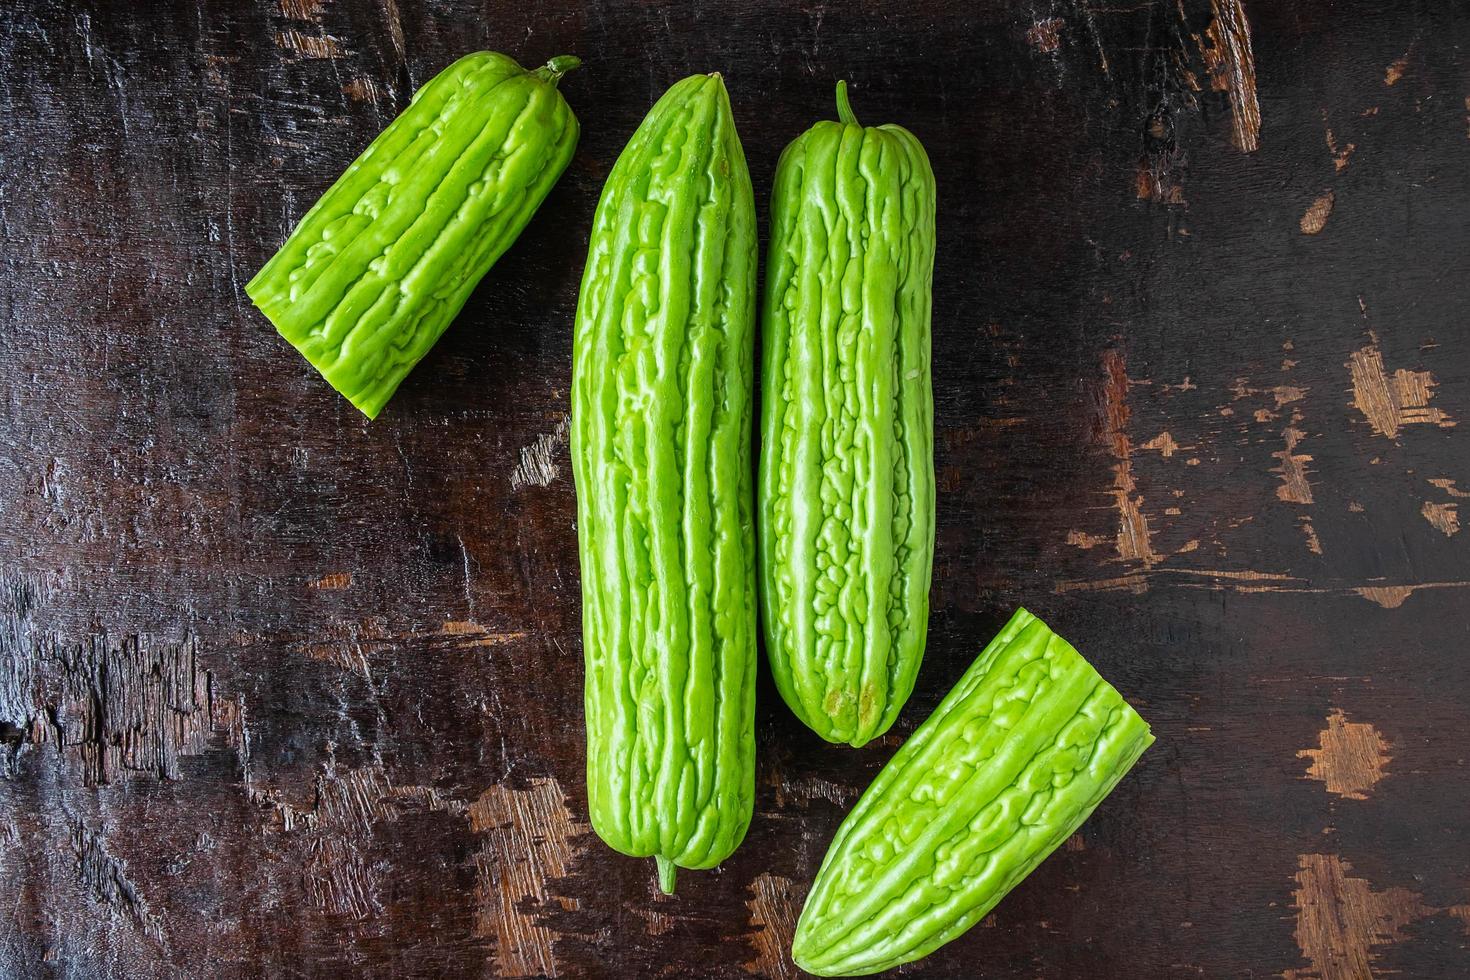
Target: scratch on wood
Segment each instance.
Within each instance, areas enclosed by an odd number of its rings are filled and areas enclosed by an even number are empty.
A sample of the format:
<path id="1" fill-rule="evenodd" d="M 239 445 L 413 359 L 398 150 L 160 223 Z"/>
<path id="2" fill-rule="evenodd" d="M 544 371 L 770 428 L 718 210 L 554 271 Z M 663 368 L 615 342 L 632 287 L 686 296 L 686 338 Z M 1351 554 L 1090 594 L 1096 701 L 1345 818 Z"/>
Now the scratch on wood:
<path id="1" fill-rule="evenodd" d="M 366 76 L 353 79 L 343 86 L 342 92 L 353 100 L 361 102 L 379 103 L 383 93 L 372 78 Z"/>
<path id="2" fill-rule="evenodd" d="M 366 679 L 370 679 L 372 675 L 370 663 L 361 643 L 348 641 L 321 642 L 304 645 L 303 651 L 311 659 L 332 665 Z"/>
<path id="3" fill-rule="evenodd" d="M 1102 392 L 1101 437 L 1115 459 L 1112 495 L 1119 515 L 1119 528 L 1116 539 L 1118 557 L 1122 560 L 1140 560 L 1148 568 L 1162 559 L 1153 549 L 1148 521 L 1142 509 L 1143 498 L 1135 492 L 1137 488 L 1131 461 L 1132 449 L 1127 429 L 1130 413 L 1127 398 L 1130 385 L 1122 353 L 1115 348 L 1104 353 L 1105 378 Z"/>
<path id="4" fill-rule="evenodd" d="M 1148 578 L 1140 572 L 1102 580 L 1082 580 L 1058 582 L 1053 590 L 1059 594 L 1081 591 L 1115 591 L 1124 590 L 1137 594 L 1142 594 L 1148 590 Z"/>
<path id="5" fill-rule="evenodd" d="M 353 577 L 351 573 L 345 572 L 338 572 L 325 574 L 311 581 L 308 586 L 313 589 L 327 591 L 338 591 L 347 589 L 352 585 Z"/>
<path id="6" fill-rule="evenodd" d="M 325 34 L 311 35 L 292 29 L 276 32 L 275 41 L 278 47 L 301 58 L 308 59 L 335 59 L 347 53 L 337 38 Z"/>
<path id="7" fill-rule="evenodd" d="M 441 627 L 440 634 L 461 640 L 464 646 L 477 647 L 486 647 L 503 645 L 525 639 L 528 634 L 523 631 L 491 631 L 475 621 L 448 621 Z"/>
<path id="8" fill-rule="evenodd" d="M 1232 121 L 1232 142 L 1244 152 L 1253 152 L 1258 149 L 1261 118 L 1256 86 L 1256 76 L 1249 24 L 1241 0 L 1211 0 L 1213 20 L 1206 30 L 1203 40 L 1195 36 L 1210 75 L 1212 90 L 1228 92 Z"/>
<path id="9" fill-rule="evenodd" d="M 382 910 L 378 881 L 379 867 L 368 862 L 361 849 L 379 824 L 395 822 L 407 812 L 463 812 L 463 802 L 442 795 L 434 787 L 394 785 L 380 764 L 343 772 L 329 766 L 316 780 L 314 801 L 310 808 L 299 808 L 283 798 L 278 791 L 247 787 L 249 800 L 269 810 L 267 829 L 284 834 L 299 832 L 307 834 L 303 871 L 307 894 L 313 904 L 331 914 L 355 920 L 368 919 Z"/>
<path id="10" fill-rule="evenodd" d="M 101 832 L 88 829 L 79 821 L 72 824 L 72 845 L 80 878 L 87 891 L 97 900 L 115 910 L 123 912 L 146 935 L 160 942 L 164 942 L 162 921 L 151 912 L 144 897 L 129 877 L 124 863 L 109 853 Z"/>
<path id="11" fill-rule="evenodd" d="M 1352 867 L 1336 855 L 1300 854 L 1293 901 L 1297 912 L 1295 938 L 1303 956 L 1312 964 L 1308 970 L 1290 969 L 1282 974 L 1288 980 L 1360 980 L 1374 975 L 1375 947 L 1396 943 L 1403 939 L 1402 929 L 1411 922 L 1434 911 L 1423 904 L 1419 895 L 1399 887 L 1375 892 L 1367 880 L 1346 875 Z"/>
<path id="12" fill-rule="evenodd" d="M 1435 528 L 1450 538 L 1460 530 L 1460 524 L 1457 512 L 1457 503 L 1441 503 L 1425 501 L 1421 509 L 1422 516 Z"/>
<path id="13" fill-rule="evenodd" d="M 1335 709 L 1327 716 L 1327 726 L 1320 734 L 1320 747 L 1304 749 L 1297 753 L 1297 757 L 1312 760 L 1305 777 L 1322 781 L 1329 792 L 1347 799 L 1365 800 L 1372 787 L 1384 777 L 1385 766 L 1393 759 L 1388 753 L 1389 744 L 1371 724 L 1348 722 L 1343 711 Z"/>
<path id="14" fill-rule="evenodd" d="M 1335 201 L 1335 194 L 1330 188 L 1315 199 L 1300 219 L 1299 225 L 1302 233 L 1308 235 L 1317 235 L 1323 230 L 1334 207 Z"/>
<path id="15" fill-rule="evenodd" d="M 530 445 L 520 449 L 520 461 L 511 474 L 510 483 L 512 492 L 528 486 L 548 486 L 561 472 L 556 460 L 557 455 L 568 443 L 570 417 L 564 414 L 552 432 L 540 435 Z"/>
<path id="16" fill-rule="evenodd" d="M 794 934 L 797 915 L 794 883 L 788 878 L 762 871 L 753 881 L 751 887 L 752 897 L 746 902 L 751 927 L 756 930 L 751 938 L 754 955 L 746 964 L 748 971 L 758 976 L 785 980 L 802 976 L 787 954 Z"/>
<path id="17" fill-rule="evenodd" d="M 476 858 L 478 907 L 476 935 L 496 938 L 496 975 L 506 977 L 559 976 L 552 931 L 538 921 L 538 911 L 552 903 L 547 884 L 567 875 L 572 855 L 571 839 L 588 829 L 573 820 L 560 785 L 552 778 L 538 778 L 522 791 L 502 785 L 490 787 L 466 808 L 472 830 L 487 837 Z M 569 910 L 579 907 L 575 899 L 559 898 L 556 906 Z"/>
<path id="18" fill-rule="evenodd" d="M 305 21 L 318 22 L 323 12 L 323 5 L 322 0 L 279 0 L 279 6 L 282 14 L 289 18 Z"/>
<path id="19" fill-rule="evenodd" d="M 200 666 L 196 641 L 171 642 L 137 634 L 116 638 L 101 634 L 73 643 L 52 635 L 16 635 L 0 629 L 0 661 L 10 661 L 11 668 L 0 673 L 0 707 L 8 717 L 3 718 L 22 730 L 27 747 L 54 743 L 64 758 L 79 767 L 86 786 L 97 786 L 129 774 L 148 773 L 167 780 L 181 779 L 180 758 L 202 754 L 230 723 L 211 673 Z"/>
<path id="20" fill-rule="evenodd" d="M 1060 43 L 1060 33 L 1065 24 L 1063 19 L 1054 17 L 1039 20 L 1033 23 L 1026 33 L 1027 42 L 1036 50 L 1042 53 L 1052 53 L 1058 50 Z"/>
<path id="21" fill-rule="evenodd" d="M 1352 403 L 1365 417 L 1375 432 L 1396 440 L 1402 428 L 1414 424 L 1427 424 L 1445 428 L 1453 427 L 1456 423 L 1444 411 L 1428 406 L 1436 383 L 1429 372 L 1398 369 L 1390 377 L 1386 370 L 1381 350 L 1375 336 L 1368 345 L 1352 353 L 1348 365 L 1351 374 L 1353 393 Z"/>

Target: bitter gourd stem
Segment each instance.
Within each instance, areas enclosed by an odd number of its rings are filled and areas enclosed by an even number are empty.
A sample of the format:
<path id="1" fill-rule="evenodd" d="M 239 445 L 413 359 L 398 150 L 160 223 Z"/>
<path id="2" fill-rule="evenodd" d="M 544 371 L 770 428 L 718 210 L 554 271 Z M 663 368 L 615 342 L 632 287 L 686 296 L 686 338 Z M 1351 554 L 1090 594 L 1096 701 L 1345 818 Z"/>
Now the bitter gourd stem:
<path id="1" fill-rule="evenodd" d="M 850 105 L 847 90 L 847 84 L 845 80 L 838 80 L 836 87 L 836 97 L 839 119 L 844 124 L 854 125 L 858 124 Z"/>
<path id="2" fill-rule="evenodd" d="M 657 867 L 659 886 L 664 894 L 674 894 L 677 868 L 673 861 L 661 855 L 656 855 L 655 859 Z"/>
<path id="3" fill-rule="evenodd" d="M 555 86 L 565 74 L 579 67 L 583 63 L 579 57 L 572 55 L 554 56 L 543 66 L 532 72 L 535 76 Z"/>

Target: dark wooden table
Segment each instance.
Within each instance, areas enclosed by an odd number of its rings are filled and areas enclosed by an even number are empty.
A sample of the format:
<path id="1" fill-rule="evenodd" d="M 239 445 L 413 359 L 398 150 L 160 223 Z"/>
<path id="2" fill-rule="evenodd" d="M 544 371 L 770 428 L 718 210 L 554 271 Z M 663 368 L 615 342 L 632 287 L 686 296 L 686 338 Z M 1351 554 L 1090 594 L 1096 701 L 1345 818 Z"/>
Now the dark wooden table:
<path id="1" fill-rule="evenodd" d="M 600 2 L 265 0 L 103 3 L 7 0 L 0 26 L 0 976 L 29 977 L 796 976 L 787 956 L 795 915 L 832 832 L 859 792 L 1019 603 L 1069 636 L 1152 722 L 1159 742 L 1083 828 L 973 932 L 903 975 L 914 977 L 1458 977 L 1470 967 L 1470 463 L 1470 13 L 1462 3 L 1299 0 L 951 0 Z M 574 500 L 566 449 L 571 324 L 591 211 L 611 162 L 653 99 L 679 76 L 724 71 L 763 210 L 780 146 L 832 109 L 832 81 L 848 77 L 860 119 L 904 122 L 928 145 L 941 191 L 934 324 L 939 522 L 930 645 L 917 690 L 892 735 L 862 752 L 820 744 L 760 682 L 758 808 L 745 845 L 716 873 L 681 875 L 677 897 L 658 895 L 649 863 L 615 856 L 586 826 Z M 562 88 L 585 128 L 575 162 L 534 221 L 377 422 L 365 424 L 250 307 L 241 288 L 316 197 L 425 80 L 460 54 L 489 46 L 531 63 L 571 51 L 587 62 Z"/>

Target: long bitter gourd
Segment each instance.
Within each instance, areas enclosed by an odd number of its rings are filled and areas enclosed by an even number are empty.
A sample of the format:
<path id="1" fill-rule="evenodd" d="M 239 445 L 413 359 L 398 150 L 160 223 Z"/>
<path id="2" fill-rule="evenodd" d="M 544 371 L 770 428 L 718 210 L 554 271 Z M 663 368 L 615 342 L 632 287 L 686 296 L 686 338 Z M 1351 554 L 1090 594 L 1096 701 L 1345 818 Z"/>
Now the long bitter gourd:
<path id="1" fill-rule="evenodd" d="M 1023 608 L 1010 620 L 934 712 L 884 768 L 842 824 L 824 860 L 798 923 L 793 950 L 795 962 L 809 972 L 826 976 L 867 975 L 920 958 L 968 930 L 1078 827 L 1154 740 L 1147 724 L 1073 648 Z"/>
<path id="2" fill-rule="evenodd" d="M 678 81 L 653 107 L 612 168 L 596 211 L 576 317 L 573 357 L 571 452 L 577 493 L 584 629 L 588 796 L 592 825 L 601 838 L 622 854 L 657 857 L 661 887 L 673 890 L 675 867 L 712 868 L 741 842 L 751 817 L 754 786 L 755 585 L 750 441 L 752 415 L 756 237 L 752 187 L 723 81 L 716 73 Z"/>
<path id="3" fill-rule="evenodd" d="M 934 536 L 933 411 L 930 372 L 931 285 L 935 246 L 935 184 L 927 156 L 915 136 L 896 124 L 864 128 L 853 119 L 843 83 L 838 83 L 839 122 L 820 121 L 783 151 L 775 178 L 763 314 L 762 425 L 758 495 L 762 615 L 767 652 L 779 692 L 795 713 L 825 740 L 859 746 L 888 730 L 911 692 L 925 645 Z"/>
<path id="4" fill-rule="evenodd" d="M 581 62 L 564 55 L 529 73 L 506 55 L 481 51 L 458 60 L 417 91 L 408 108 L 388 126 L 307 213 L 278 252 L 246 286 L 248 296 L 277 329 L 334 387 L 370 418 L 375 417 L 413 366 L 429 351 L 493 263 L 513 243 L 571 159 L 578 137 L 578 123 L 556 87 L 560 76 Z"/>

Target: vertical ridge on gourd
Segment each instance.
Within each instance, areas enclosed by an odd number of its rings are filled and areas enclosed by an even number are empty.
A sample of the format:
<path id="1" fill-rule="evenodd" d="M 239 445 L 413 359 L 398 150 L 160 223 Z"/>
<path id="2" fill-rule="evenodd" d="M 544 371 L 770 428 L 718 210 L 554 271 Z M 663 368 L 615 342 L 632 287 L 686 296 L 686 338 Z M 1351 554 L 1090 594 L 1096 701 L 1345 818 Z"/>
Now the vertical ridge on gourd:
<path id="1" fill-rule="evenodd" d="M 408 107 L 368 147 L 303 218 L 281 248 L 246 286 L 246 293 L 283 336 L 342 394 L 369 418 L 375 417 L 416 363 L 430 350 L 493 263 L 513 243 L 570 161 L 578 139 L 578 122 L 557 89 L 559 77 L 581 64 L 575 56 L 559 56 L 532 72 L 499 53 L 479 52 L 461 58 L 419 89 Z"/>
<path id="2" fill-rule="evenodd" d="M 758 485 L 761 609 L 767 652 L 781 697 L 806 724 L 827 740 L 859 746 L 888 730 L 911 692 L 925 644 L 934 536 L 933 417 L 930 362 L 931 285 L 935 245 L 935 185 L 927 157 L 918 139 L 900 126 L 862 127 L 852 115 L 844 83 L 838 83 L 839 122 L 820 121 L 786 148 L 776 168 L 763 310 L 762 431 Z"/>
<path id="3" fill-rule="evenodd" d="M 792 956 L 803 970 L 822 976 L 867 975 L 918 959 L 970 929 L 1085 821 L 1154 740 L 1147 724 L 1074 648 L 1023 608 L 1017 612 L 930 716 L 879 774 L 840 827 L 826 855 L 798 921 Z"/>
<path id="4" fill-rule="evenodd" d="M 755 586 L 750 431 L 752 415 L 756 240 L 753 193 L 723 81 L 718 75 L 697 75 L 676 83 L 652 108 L 612 168 L 597 207 L 577 311 L 573 353 L 571 453 L 577 492 L 583 603 L 589 806 L 593 827 L 602 839 L 623 854 L 657 858 L 660 886 L 671 892 L 676 868 L 710 868 L 728 856 L 742 840 L 750 820 L 754 789 Z"/>

